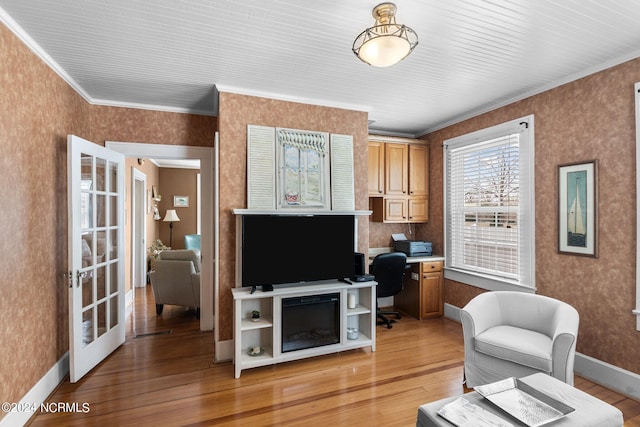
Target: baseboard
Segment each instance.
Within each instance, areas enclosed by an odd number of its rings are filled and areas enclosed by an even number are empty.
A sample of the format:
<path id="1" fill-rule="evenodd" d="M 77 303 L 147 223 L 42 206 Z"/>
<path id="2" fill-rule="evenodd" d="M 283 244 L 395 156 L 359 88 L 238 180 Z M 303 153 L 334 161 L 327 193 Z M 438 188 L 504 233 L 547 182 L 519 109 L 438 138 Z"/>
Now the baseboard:
<path id="1" fill-rule="evenodd" d="M 444 306 L 444 317 L 457 322 L 461 324 L 460 313 L 460 308 L 457 307 L 450 304 L 445 303 Z"/>
<path id="2" fill-rule="evenodd" d="M 215 361 L 218 362 L 229 361 L 233 360 L 234 354 L 234 340 L 227 340 L 225 341 L 220 341 L 216 343 L 215 350 Z"/>
<path id="3" fill-rule="evenodd" d="M 7 412 L 5 416 L 0 420 L 0 427 L 7 427 L 24 426 L 39 409 L 41 405 L 59 385 L 69 373 L 69 354 L 67 351 L 58 361 L 19 402 L 17 407 L 21 409 L 31 408 L 36 410 L 27 410 L 12 412 Z"/>
<path id="4" fill-rule="evenodd" d="M 592 381 L 600 385 L 637 400 L 640 400 L 640 375 L 623 369 L 583 354 L 576 352 L 574 366 L 574 370 L 575 374 Z M 460 316 L 460 308 L 449 304 L 444 304 L 444 316 L 451 320 L 461 323 Z"/>
<path id="5" fill-rule="evenodd" d="M 591 357 L 580 353 L 576 353 L 574 369 L 575 373 L 594 382 L 632 398 L 636 400 L 640 400 L 640 375 L 634 373 Z"/>

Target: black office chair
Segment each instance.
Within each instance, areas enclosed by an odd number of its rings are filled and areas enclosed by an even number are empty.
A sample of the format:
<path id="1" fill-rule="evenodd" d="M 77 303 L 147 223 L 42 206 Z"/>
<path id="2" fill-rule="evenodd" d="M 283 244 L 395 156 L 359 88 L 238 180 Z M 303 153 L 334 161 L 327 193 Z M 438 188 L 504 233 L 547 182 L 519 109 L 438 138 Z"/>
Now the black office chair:
<path id="1" fill-rule="evenodd" d="M 377 298 L 389 297 L 397 294 L 403 290 L 403 281 L 407 257 L 404 253 L 398 252 L 379 254 L 375 257 L 370 267 L 370 274 L 374 275 L 375 280 L 378 284 L 376 288 L 377 292 Z M 400 312 L 394 311 L 382 311 L 378 306 L 376 300 L 377 317 L 380 321 L 377 325 L 385 325 L 390 329 L 395 320 L 387 318 L 386 316 L 395 315 L 397 320 L 401 318 Z"/>

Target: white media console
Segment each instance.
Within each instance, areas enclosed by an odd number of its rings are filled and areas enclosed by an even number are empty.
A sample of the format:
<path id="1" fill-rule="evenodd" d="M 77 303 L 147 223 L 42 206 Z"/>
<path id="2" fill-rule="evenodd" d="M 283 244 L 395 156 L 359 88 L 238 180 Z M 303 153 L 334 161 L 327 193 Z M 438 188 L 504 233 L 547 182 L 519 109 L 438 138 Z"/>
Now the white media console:
<path id="1" fill-rule="evenodd" d="M 251 288 L 232 288 L 234 302 L 235 378 L 239 378 L 242 370 L 267 365 L 359 348 L 368 347 L 375 352 L 376 340 L 376 281 L 371 281 L 351 284 L 337 281 L 328 281 L 317 284 L 277 285 L 273 291 L 267 292 L 258 290 L 251 294 Z M 305 300 L 327 295 L 331 296 L 335 306 L 335 310 L 316 310 L 319 324 L 334 323 L 338 326 L 332 343 L 292 350 L 287 350 L 283 344 L 289 337 L 283 335 L 283 301 Z M 253 321 L 250 314 L 254 310 L 258 310 L 262 313 L 259 321 Z M 326 328 L 320 325 L 318 335 L 324 335 Z M 251 355 L 253 349 L 259 349 L 258 354 Z M 308 321 L 306 314 L 301 323 Z M 309 314 L 315 310 L 311 309 L 304 312 Z M 332 319 L 322 318 L 330 315 Z M 302 335 L 302 333 L 295 333 L 291 335 Z"/>

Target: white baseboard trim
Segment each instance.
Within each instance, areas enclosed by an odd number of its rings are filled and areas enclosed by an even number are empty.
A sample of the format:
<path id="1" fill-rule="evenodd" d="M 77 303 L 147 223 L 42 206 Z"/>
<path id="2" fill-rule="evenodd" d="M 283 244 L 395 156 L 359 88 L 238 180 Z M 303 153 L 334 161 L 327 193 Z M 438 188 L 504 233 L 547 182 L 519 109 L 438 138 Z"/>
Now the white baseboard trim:
<path id="1" fill-rule="evenodd" d="M 215 350 L 215 362 L 231 361 L 234 357 L 234 340 L 228 340 L 224 341 L 220 341 L 216 343 Z"/>
<path id="2" fill-rule="evenodd" d="M 66 352 L 58 361 L 20 401 L 17 406 L 23 411 L 9 412 L 0 420 L 0 427 L 7 427 L 24 426 L 39 409 L 41 405 L 58 386 L 69 373 L 69 352 Z"/>
<path id="3" fill-rule="evenodd" d="M 460 308 L 457 307 L 453 305 L 446 303 L 444 305 L 444 317 L 457 322 L 461 324 L 460 313 Z"/>
<path id="4" fill-rule="evenodd" d="M 634 373 L 591 357 L 580 353 L 576 353 L 574 369 L 575 373 L 594 382 L 636 400 L 640 400 L 640 375 Z"/>
<path id="5" fill-rule="evenodd" d="M 623 369 L 583 354 L 576 352 L 575 358 L 574 369 L 575 374 L 590 380 L 598 384 L 629 397 L 640 400 L 640 375 Z M 449 304 L 444 304 L 444 316 L 451 320 L 461 323 L 460 316 L 460 308 Z"/>

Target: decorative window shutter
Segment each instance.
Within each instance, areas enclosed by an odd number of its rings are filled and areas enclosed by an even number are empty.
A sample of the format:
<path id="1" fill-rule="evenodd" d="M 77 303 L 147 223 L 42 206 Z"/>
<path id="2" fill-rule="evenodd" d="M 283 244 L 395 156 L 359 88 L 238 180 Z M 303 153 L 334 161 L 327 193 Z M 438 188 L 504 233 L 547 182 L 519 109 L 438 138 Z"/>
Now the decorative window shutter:
<path id="1" fill-rule="evenodd" d="M 330 166 L 331 176 L 331 194 L 332 210 L 336 211 L 351 210 L 355 210 L 354 187 L 353 137 L 349 135 L 331 134 L 330 139 L 330 158 L 331 162 Z"/>
<path id="2" fill-rule="evenodd" d="M 247 134 L 247 205 L 248 209 L 254 209 L 275 210 L 276 206 L 276 173 L 275 128 L 269 127 L 253 125 L 248 125 Z"/>

